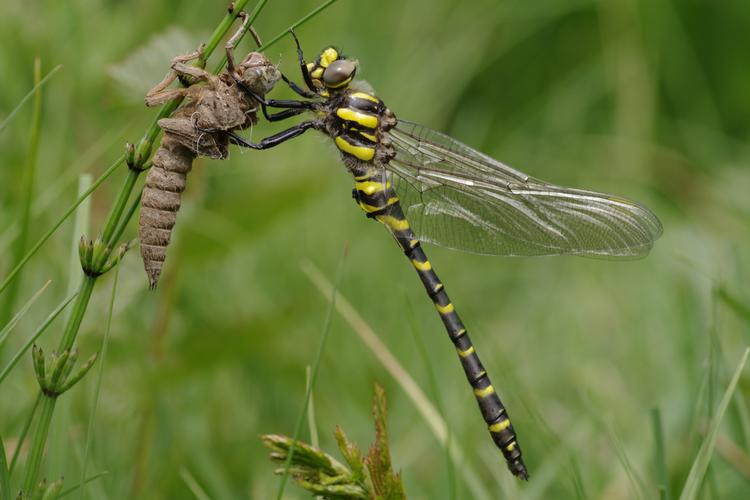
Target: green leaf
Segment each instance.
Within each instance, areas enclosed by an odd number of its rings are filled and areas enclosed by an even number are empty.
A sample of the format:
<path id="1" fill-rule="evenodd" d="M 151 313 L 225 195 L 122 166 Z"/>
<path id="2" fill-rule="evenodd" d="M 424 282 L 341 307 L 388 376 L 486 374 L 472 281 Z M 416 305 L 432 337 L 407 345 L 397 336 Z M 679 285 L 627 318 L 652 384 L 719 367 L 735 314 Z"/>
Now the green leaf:
<path id="1" fill-rule="evenodd" d="M 710 423 L 706 437 L 703 442 L 694 461 L 683 489 L 679 500 L 692 500 L 697 498 L 699 492 L 706 472 L 710 463 L 718 434 L 719 426 L 731 400 L 750 352 L 750 348 L 746 349 L 722 398 L 715 414 Z"/>
<path id="2" fill-rule="evenodd" d="M 10 487 L 10 476 L 6 457 L 4 444 L 2 439 L 0 436 L 0 500 L 11 500 Z"/>
<path id="3" fill-rule="evenodd" d="M 664 500 L 670 500 L 672 498 L 667 471 L 665 444 L 660 410 L 655 407 L 651 411 L 655 445 L 655 467 L 657 486 L 660 498 Z"/>

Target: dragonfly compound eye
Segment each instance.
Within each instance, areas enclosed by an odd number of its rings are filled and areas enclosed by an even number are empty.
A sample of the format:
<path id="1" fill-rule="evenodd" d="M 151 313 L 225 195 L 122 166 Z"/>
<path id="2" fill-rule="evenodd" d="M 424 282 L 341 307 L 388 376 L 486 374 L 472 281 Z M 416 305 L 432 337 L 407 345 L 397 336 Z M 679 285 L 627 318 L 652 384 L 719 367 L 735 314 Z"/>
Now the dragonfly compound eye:
<path id="1" fill-rule="evenodd" d="M 350 82 L 354 76 L 358 64 L 354 61 L 346 59 L 341 59 L 330 63 L 323 73 L 322 79 L 325 86 L 329 88 L 336 88 L 344 86 Z"/>

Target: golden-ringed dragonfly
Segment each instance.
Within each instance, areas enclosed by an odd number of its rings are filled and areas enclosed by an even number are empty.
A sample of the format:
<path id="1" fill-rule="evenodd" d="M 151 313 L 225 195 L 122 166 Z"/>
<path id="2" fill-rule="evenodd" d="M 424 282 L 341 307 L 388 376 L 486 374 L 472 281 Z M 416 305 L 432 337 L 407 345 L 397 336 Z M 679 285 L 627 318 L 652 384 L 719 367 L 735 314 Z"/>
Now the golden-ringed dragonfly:
<path id="1" fill-rule="evenodd" d="M 224 131 L 236 145 L 260 150 L 274 147 L 313 128 L 330 136 L 341 153 L 342 160 L 354 178 L 353 198 L 367 216 L 383 224 L 415 268 L 453 343 L 495 445 L 502 451 L 511 473 L 525 480 L 529 477 L 510 417 L 478 356 L 465 327 L 419 242 L 428 242 L 449 248 L 484 254 L 525 256 L 566 254 L 615 258 L 636 258 L 645 256 L 663 230 L 659 220 L 649 209 L 637 203 L 611 195 L 553 185 L 524 174 L 448 136 L 418 124 L 398 119 L 364 82 L 353 81 L 359 64 L 333 47 L 326 47 L 314 61 L 306 64 L 300 44 L 295 35 L 299 64 L 306 90 L 282 75 L 287 84 L 306 100 L 266 100 L 236 79 L 236 83 L 258 100 L 268 121 L 279 121 L 308 111 L 312 118 L 253 144 L 232 131 Z M 284 109 L 271 115 L 266 108 Z"/>

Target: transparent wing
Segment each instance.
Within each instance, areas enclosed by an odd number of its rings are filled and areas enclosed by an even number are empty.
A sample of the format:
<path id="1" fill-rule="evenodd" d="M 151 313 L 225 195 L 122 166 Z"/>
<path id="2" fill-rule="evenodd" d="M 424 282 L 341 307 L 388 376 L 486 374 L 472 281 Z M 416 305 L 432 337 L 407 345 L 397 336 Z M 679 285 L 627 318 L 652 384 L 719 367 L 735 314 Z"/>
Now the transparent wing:
<path id="1" fill-rule="evenodd" d="M 606 194 L 557 186 L 532 178 L 483 154 L 443 134 L 417 124 L 399 120 L 399 124 L 388 132 L 396 151 L 396 157 L 384 166 L 394 175 L 394 185 L 405 213 L 420 240 L 451 248 L 484 254 L 503 255 L 548 255 L 565 254 L 617 258 L 637 258 L 647 254 L 662 231 L 661 223 L 649 209 L 635 202 Z"/>

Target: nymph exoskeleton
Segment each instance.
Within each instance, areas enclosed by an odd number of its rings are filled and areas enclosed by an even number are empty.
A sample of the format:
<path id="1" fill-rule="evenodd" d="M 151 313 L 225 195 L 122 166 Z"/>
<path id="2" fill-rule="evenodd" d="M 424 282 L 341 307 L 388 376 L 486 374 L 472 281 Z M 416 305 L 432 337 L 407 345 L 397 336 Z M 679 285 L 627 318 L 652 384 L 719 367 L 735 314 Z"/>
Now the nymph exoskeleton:
<path id="1" fill-rule="evenodd" d="M 245 89 L 263 96 L 271 90 L 281 76 L 277 68 L 262 53 L 250 52 L 240 64 L 235 63 L 233 52 L 238 39 L 248 28 L 249 19 L 243 11 L 237 15 L 244 20 L 242 25 L 226 44 L 227 70 L 218 76 L 186 63 L 201 57 L 203 47 L 190 54 L 176 57 L 172 60 L 170 73 L 162 81 L 149 91 L 145 98 L 146 106 L 162 105 L 176 98 L 185 98 L 186 102 L 169 117 L 159 120 L 158 124 L 165 134 L 153 158 L 153 165 L 148 173 L 141 201 L 139 228 L 141 253 L 151 289 L 157 285 L 181 201 L 181 194 L 185 187 L 187 173 L 191 170 L 193 160 L 198 156 L 206 156 L 215 159 L 225 159 L 228 155 L 228 136 L 222 132 L 242 130 L 256 123 L 258 103 Z M 178 88 L 168 88 L 177 78 L 190 85 Z M 217 132 L 203 132 L 204 127 Z"/>

